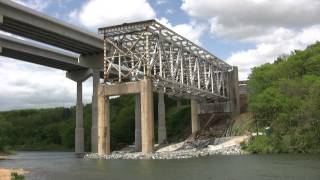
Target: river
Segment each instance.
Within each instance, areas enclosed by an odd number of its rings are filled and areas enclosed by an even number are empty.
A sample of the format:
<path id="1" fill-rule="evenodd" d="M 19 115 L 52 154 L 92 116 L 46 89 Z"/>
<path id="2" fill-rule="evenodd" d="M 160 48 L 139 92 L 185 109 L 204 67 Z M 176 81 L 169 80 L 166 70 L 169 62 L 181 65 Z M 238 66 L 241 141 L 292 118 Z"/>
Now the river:
<path id="1" fill-rule="evenodd" d="M 11 156 L 9 160 L 0 161 L 0 167 L 23 168 L 31 172 L 26 175 L 26 179 L 35 180 L 96 180 L 100 179 L 119 180 L 139 180 L 143 179 L 168 180 L 209 180 L 213 179 L 222 180 L 278 180 L 320 180 L 320 155 L 292 155 L 288 154 L 278 155 L 254 155 L 228 156 L 218 155 L 196 159 L 174 160 L 93 160 L 77 158 L 72 153 L 66 152 L 19 152 L 17 155 Z"/>

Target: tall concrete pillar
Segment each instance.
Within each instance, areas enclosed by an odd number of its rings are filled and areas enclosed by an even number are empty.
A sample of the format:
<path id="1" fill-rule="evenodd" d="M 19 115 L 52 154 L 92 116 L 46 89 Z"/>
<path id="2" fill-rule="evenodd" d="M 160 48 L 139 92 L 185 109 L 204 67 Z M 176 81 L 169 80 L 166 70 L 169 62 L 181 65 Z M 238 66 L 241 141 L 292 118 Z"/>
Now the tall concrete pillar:
<path id="1" fill-rule="evenodd" d="M 159 92 L 158 95 L 158 144 L 162 144 L 167 142 L 166 128 L 165 111 L 164 93 L 163 92 Z"/>
<path id="2" fill-rule="evenodd" d="M 141 151 L 141 103 L 140 94 L 136 94 L 135 97 L 135 150 L 137 151 Z"/>
<path id="3" fill-rule="evenodd" d="M 142 146 L 142 152 L 145 153 L 152 153 L 154 149 L 153 141 L 154 133 L 154 119 L 153 114 L 154 116 L 153 103 L 153 88 L 152 81 L 150 78 L 146 77 L 141 81 L 141 126 Z"/>
<path id="4" fill-rule="evenodd" d="M 233 116 L 239 115 L 240 113 L 240 103 L 239 86 L 238 72 L 238 68 L 237 66 L 233 66 L 233 71 L 231 72 L 230 91 L 230 108 Z"/>
<path id="5" fill-rule="evenodd" d="M 177 111 L 180 111 L 181 109 L 181 105 L 182 107 L 181 103 L 182 104 L 180 99 L 177 99 Z"/>
<path id="6" fill-rule="evenodd" d="M 78 155 L 80 155 L 84 153 L 84 137 L 83 118 L 83 110 L 82 91 L 82 82 L 86 80 L 87 78 L 91 76 L 91 71 L 87 70 L 78 70 L 74 71 L 71 71 L 66 73 L 66 77 L 76 82 L 77 84 L 77 92 L 76 111 L 76 118 L 75 137 L 75 153 Z"/>
<path id="7" fill-rule="evenodd" d="M 98 112 L 97 120 L 97 128 L 98 138 L 97 140 L 98 144 L 97 153 L 100 155 L 104 155 L 106 150 L 105 149 L 105 133 L 106 135 L 105 128 L 105 120 L 106 114 L 105 109 L 106 111 L 105 104 L 105 100 L 104 91 L 102 86 L 99 86 L 98 91 L 98 104 L 97 108 Z"/>
<path id="8" fill-rule="evenodd" d="M 77 93 L 76 112 L 76 119 L 75 138 L 75 153 L 79 155 L 83 154 L 84 152 L 84 137 L 83 118 L 83 111 L 82 92 L 82 81 L 78 81 L 77 84 Z"/>
<path id="9" fill-rule="evenodd" d="M 199 130 L 200 128 L 200 124 L 198 119 L 198 115 L 199 109 L 197 101 L 193 99 L 191 99 L 191 119 L 192 129 L 192 133 L 193 133 Z"/>
<path id="10" fill-rule="evenodd" d="M 109 97 L 105 97 L 105 152 L 106 154 L 110 154 L 111 152 L 111 147 L 110 140 L 111 136 L 110 125 L 110 104 Z"/>
<path id="11" fill-rule="evenodd" d="M 97 110 L 98 92 L 98 88 L 100 77 L 99 70 L 97 69 L 93 69 L 92 78 L 93 76 L 93 84 L 92 101 L 92 120 L 91 137 L 91 151 L 96 153 L 97 151 L 97 141 L 98 137 L 97 130 L 97 116 L 98 112 Z"/>
<path id="12" fill-rule="evenodd" d="M 98 141 L 97 148 L 98 146 L 97 151 L 99 155 L 110 154 L 110 120 L 109 101 L 109 97 L 106 97 L 104 94 L 104 89 L 102 85 L 99 85 L 98 92 L 98 107 L 97 105 L 98 113 L 98 123 L 97 121 L 98 126 L 97 128 L 98 136 L 97 143 Z"/>

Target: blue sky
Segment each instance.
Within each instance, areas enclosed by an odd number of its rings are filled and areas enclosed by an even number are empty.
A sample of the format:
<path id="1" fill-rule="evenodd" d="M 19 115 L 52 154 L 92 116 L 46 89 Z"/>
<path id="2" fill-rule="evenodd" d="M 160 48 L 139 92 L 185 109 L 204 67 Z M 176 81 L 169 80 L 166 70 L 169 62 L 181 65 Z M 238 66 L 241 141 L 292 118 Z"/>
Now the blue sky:
<path id="1" fill-rule="evenodd" d="M 187 24 L 191 21 L 195 21 L 206 24 L 207 18 L 201 18 L 189 17 L 187 12 L 181 9 L 182 1 L 176 0 L 150 0 L 149 3 L 152 8 L 156 14 L 156 18 L 166 18 L 172 25 Z M 225 38 L 220 38 L 208 33 L 204 33 L 200 38 L 201 45 L 214 54 L 220 58 L 225 59 L 230 56 L 232 52 L 243 50 L 254 47 L 254 43 L 248 43 L 229 40 Z M 87 1 L 85 0 L 68 0 L 61 2 L 63 1 L 50 2 L 44 9 L 40 9 L 47 15 L 53 16 L 59 19 L 70 22 L 69 16 L 70 12 L 82 6 L 84 6 Z M 96 28 L 90 27 L 83 27 L 95 32 L 96 32 Z M 71 23 L 82 26 L 83 25 L 78 23 L 70 21 Z M 210 28 L 207 23 L 206 28 Z M 31 2 L 29 1 L 21 1 L 24 2 Z"/>
<path id="2" fill-rule="evenodd" d="M 315 42 L 320 40 L 320 0 L 199 0 L 14 0 L 16 2 L 48 15 L 97 33 L 97 28 L 110 25 L 149 19 L 156 19 L 165 25 L 208 50 L 215 55 L 223 59 L 232 65 L 239 67 L 239 77 L 241 81 L 247 79 L 252 67 L 271 62 L 280 55 L 289 54 L 296 49 L 303 49 Z M 75 104 L 76 87 L 75 83 L 67 79 L 63 71 L 6 58 L 0 56 L 0 90 L 0 111 L 13 109 L 67 106 L 71 106 Z M 84 99 L 85 103 L 91 102 L 91 78 L 84 83 Z"/>

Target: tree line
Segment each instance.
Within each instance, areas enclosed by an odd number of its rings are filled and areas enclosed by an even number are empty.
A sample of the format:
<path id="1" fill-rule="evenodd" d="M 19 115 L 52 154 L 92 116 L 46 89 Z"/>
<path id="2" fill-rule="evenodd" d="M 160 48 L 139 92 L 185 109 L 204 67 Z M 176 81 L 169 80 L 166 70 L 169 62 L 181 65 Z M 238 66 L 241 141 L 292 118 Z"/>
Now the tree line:
<path id="1" fill-rule="evenodd" d="M 0 113 L 0 152 L 7 152 L 11 149 L 18 150 L 54 150 L 73 151 L 74 147 L 75 116 L 76 112 L 75 107 L 65 108 L 59 108 L 39 109 L 17 110 Z M 135 118 L 135 98 L 132 94 L 127 96 L 122 96 L 118 98 L 114 98 L 110 100 L 111 124 L 111 148 L 118 149 L 130 144 L 134 144 Z M 178 110 L 176 105 L 176 101 L 165 96 L 166 108 L 167 132 L 169 141 L 181 140 L 187 137 L 191 132 L 190 123 L 190 106 L 187 101 L 183 101 L 183 106 Z M 91 151 L 91 104 L 87 104 L 84 107 L 85 151 Z M 155 135 L 157 138 L 157 96 L 155 93 L 154 98 Z"/>
<path id="2" fill-rule="evenodd" d="M 268 126 L 270 135 L 257 137 L 248 145 L 247 149 L 252 152 L 261 153 L 285 153 L 289 152 L 304 153 L 316 153 L 320 152 L 320 43 L 318 42 L 301 51 L 295 50 L 290 56 L 282 56 L 278 58 L 272 63 L 268 63 L 252 69 L 252 73 L 249 77 L 248 85 L 250 90 L 249 97 L 249 110 L 253 112 L 255 121 L 252 129 L 257 128 L 260 132 Z"/>

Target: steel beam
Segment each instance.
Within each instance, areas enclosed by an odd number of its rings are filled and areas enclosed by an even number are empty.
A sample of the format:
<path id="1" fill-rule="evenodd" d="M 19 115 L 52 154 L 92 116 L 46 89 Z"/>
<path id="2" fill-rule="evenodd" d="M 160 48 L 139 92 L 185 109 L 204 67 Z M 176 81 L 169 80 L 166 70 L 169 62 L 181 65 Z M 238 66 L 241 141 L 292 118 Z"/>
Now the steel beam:
<path id="1" fill-rule="evenodd" d="M 160 89 L 164 89 L 166 94 L 173 96 L 194 98 L 198 100 L 205 99 L 213 101 L 217 99 L 229 99 L 228 90 L 228 76 L 224 75 L 233 68 L 230 65 L 176 33 L 167 28 L 154 20 L 150 20 L 102 28 L 99 29 L 99 33 L 104 35 L 104 82 L 108 82 L 109 84 L 142 80 L 146 76 L 153 80 L 153 89 L 156 91 Z M 118 77 L 110 78 L 111 71 L 117 71 Z"/>

